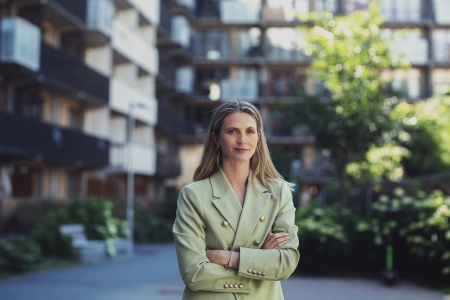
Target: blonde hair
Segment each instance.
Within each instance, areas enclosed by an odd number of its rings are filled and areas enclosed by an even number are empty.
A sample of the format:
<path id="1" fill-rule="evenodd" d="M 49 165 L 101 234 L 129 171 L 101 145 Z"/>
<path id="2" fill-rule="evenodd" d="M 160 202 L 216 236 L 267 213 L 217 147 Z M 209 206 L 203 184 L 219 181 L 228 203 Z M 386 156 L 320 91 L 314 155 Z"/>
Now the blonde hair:
<path id="1" fill-rule="evenodd" d="M 250 162 L 250 167 L 254 176 L 273 194 L 273 189 L 270 183 L 277 182 L 286 182 L 276 169 L 271 159 L 269 151 L 264 133 L 262 119 L 259 111 L 253 104 L 243 101 L 228 101 L 213 110 L 207 128 L 201 160 L 193 175 L 194 181 L 198 181 L 209 177 L 220 170 L 222 157 L 220 148 L 217 148 L 212 136 L 215 135 L 219 137 L 221 128 L 225 118 L 230 114 L 240 112 L 247 113 L 255 119 L 259 137 L 255 152 Z M 288 183 L 291 188 L 292 184 Z"/>

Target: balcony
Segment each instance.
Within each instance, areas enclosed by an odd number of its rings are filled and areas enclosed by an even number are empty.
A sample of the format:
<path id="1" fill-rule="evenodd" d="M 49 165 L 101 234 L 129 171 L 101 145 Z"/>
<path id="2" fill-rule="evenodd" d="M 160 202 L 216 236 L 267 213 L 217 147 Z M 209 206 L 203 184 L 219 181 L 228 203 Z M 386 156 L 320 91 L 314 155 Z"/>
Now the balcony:
<path id="1" fill-rule="evenodd" d="M 140 68 L 144 70 L 148 73 L 155 76 L 158 72 L 158 52 L 156 48 L 142 38 L 134 31 L 118 21 L 115 21 L 113 27 L 112 44 L 115 49 L 132 62 L 138 64 Z"/>
<path id="2" fill-rule="evenodd" d="M 41 45 L 41 66 L 40 73 L 46 77 L 46 81 L 51 85 L 62 90 L 70 92 L 75 94 L 79 97 L 85 97 L 91 99 L 95 102 L 104 104 L 108 103 L 109 95 L 109 79 L 103 75 L 90 68 L 80 59 L 67 55 L 63 51 L 54 48 L 42 42 Z"/>
<path id="3" fill-rule="evenodd" d="M 115 143 L 111 144 L 110 151 L 110 166 L 117 169 L 125 172 L 129 170 L 130 166 L 128 162 L 128 151 L 132 150 L 132 160 L 133 162 L 131 168 L 135 174 L 151 176 L 155 175 L 156 171 L 156 150 L 151 147 L 133 144 L 128 146 L 127 144 L 121 143 Z"/>
<path id="4" fill-rule="evenodd" d="M 4 63 L 17 64 L 31 70 L 36 71 L 40 68 L 40 49 L 39 45 L 41 37 L 40 29 L 36 26 L 21 18 L 6 18 L 1 20 L 1 40 L 0 57 L 2 64 Z"/>
<path id="5" fill-rule="evenodd" d="M 419 23 L 423 21 L 421 13 L 422 9 L 421 4 L 422 0 L 382 0 L 380 4 L 380 8 L 381 14 L 385 20 L 386 23 L 395 24 L 415 24 Z"/>
<path id="6" fill-rule="evenodd" d="M 450 2 L 446 0 L 434 0 L 434 19 L 436 23 L 441 24 L 446 24 L 446 25 L 450 24 L 450 16 L 447 11 L 450 11 Z"/>
<path id="7" fill-rule="evenodd" d="M 160 1 L 138 0 L 128 0 L 140 13 L 140 14 L 146 18 L 147 22 L 151 24 L 152 25 L 156 26 L 160 23 L 159 22 Z"/>
<path id="8" fill-rule="evenodd" d="M 413 36 L 406 36 L 406 37 L 394 40 L 393 45 L 393 54 L 405 56 L 412 65 L 426 65 L 428 62 L 428 41 L 424 38 L 420 38 Z"/>
<path id="9" fill-rule="evenodd" d="M 130 110 L 134 102 L 135 103 L 142 103 L 148 106 L 144 109 L 137 109 L 135 108 L 133 113 L 136 120 L 138 120 L 150 125 L 155 125 L 157 121 L 157 102 L 154 98 L 149 95 L 143 93 L 139 90 L 133 86 L 115 78 L 112 78 L 110 88 L 110 107 L 115 110 L 120 112 L 126 115 L 130 114 Z"/>
<path id="10" fill-rule="evenodd" d="M 236 80 L 222 80 L 220 83 L 220 93 L 221 93 L 220 97 L 222 100 L 233 99 L 237 99 L 244 100 L 252 102 L 258 100 L 258 83 L 256 82 Z"/>
<path id="11" fill-rule="evenodd" d="M 62 164 L 71 164 L 81 167 L 98 167 L 107 166 L 109 159 L 109 142 L 105 140 L 97 138 L 75 131 L 44 123 L 8 113 L 0 112 L 0 128 L 8 128 L 11 130 L 0 130 L 0 153 L 4 155 L 20 157 L 33 160 Z"/>

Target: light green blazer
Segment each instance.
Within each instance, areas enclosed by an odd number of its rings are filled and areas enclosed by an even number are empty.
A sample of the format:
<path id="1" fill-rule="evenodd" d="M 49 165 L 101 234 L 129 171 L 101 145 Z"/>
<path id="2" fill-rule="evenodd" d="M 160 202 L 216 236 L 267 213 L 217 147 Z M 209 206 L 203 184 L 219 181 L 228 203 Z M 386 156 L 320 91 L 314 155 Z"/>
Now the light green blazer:
<path id="1" fill-rule="evenodd" d="M 179 193 L 177 215 L 173 229 L 179 268 L 182 278 L 186 285 L 182 299 L 202 300 L 243 299 L 265 299 L 276 300 L 283 299 L 280 280 L 286 279 L 294 272 L 299 260 L 297 229 L 295 222 L 295 209 L 293 205 L 291 192 L 287 184 L 280 182 L 275 187 L 273 196 L 257 179 L 253 181 L 250 173 L 244 204 L 242 208 L 224 172 L 220 170 L 209 178 L 186 185 Z M 240 251 L 239 270 L 227 270 L 222 266 L 210 263 L 206 255 L 205 249 Z M 260 249 L 269 232 L 290 232 L 290 241 L 279 249 Z"/>

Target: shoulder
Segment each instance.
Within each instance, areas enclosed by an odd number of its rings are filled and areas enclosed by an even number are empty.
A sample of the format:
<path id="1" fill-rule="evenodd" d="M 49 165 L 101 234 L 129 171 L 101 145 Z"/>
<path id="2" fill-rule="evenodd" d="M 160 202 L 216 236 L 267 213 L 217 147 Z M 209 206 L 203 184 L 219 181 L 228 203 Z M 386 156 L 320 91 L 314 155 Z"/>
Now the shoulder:
<path id="1" fill-rule="evenodd" d="M 181 197 L 190 196 L 194 196 L 198 197 L 203 195 L 206 192 L 211 190 L 210 178 L 208 178 L 193 182 L 184 186 L 180 191 L 179 193 Z"/>
<path id="2" fill-rule="evenodd" d="M 281 180 L 273 180 L 268 183 L 272 192 L 273 197 L 278 200 L 285 202 L 291 199 L 292 199 L 292 195 L 291 184 L 290 184 L 284 180 L 279 179 Z"/>

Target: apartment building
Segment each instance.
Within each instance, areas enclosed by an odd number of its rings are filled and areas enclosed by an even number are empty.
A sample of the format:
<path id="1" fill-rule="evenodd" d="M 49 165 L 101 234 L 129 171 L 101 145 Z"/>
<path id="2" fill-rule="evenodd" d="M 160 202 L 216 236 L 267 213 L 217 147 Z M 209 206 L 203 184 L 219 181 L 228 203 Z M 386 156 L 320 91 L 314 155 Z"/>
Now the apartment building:
<path id="1" fill-rule="evenodd" d="M 181 186 L 189 181 L 199 156 L 202 121 L 206 113 L 221 102 L 230 99 L 240 99 L 252 102 L 259 107 L 263 115 L 266 133 L 270 146 L 287 159 L 291 159 L 292 165 L 285 168 L 288 179 L 293 170 L 301 179 L 301 195 L 315 194 L 322 184 L 326 183 L 332 170 L 327 152 L 317 148 L 306 127 L 290 127 L 283 124 L 283 116 L 277 109 L 277 103 L 287 103 L 294 100 L 296 96 L 291 87 L 303 83 L 311 93 L 323 88 L 322 84 L 313 80 L 309 59 L 302 50 L 305 34 L 311 23 L 307 18 L 307 13 L 327 10 L 337 14 L 349 14 L 356 10 L 367 8 L 370 0 L 206 0 L 189 1 L 173 0 L 160 3 L 165 21 L 183 16 L 189 22 L 180 22 L 177 26 L 190 27 L 190 44 L 187 50 L 191 58 L 183 61 L 176 66 L 174 71 L 179 89 L 182 93 L 173 93 L 172 100 L 180 107 L 178 112 L 188 125 L 180 140 L 181 174 L 175 184 Z M 408 70 L 385 71 L 382 76 L 391 81 L 394 88 L 403 91 L 407 101 L 448 93 L 450 84 L 450 18 L 446 12 L 450 11 L 450 2 L 445 0 L 379 0 L 379 4 L 384 18 L 383 35 L 394 38 L 393 51 L 407 55 L 412 67 Z"/>
<path id="2" fill-rule="evenodd" d="M 161 174 L 157 160 L 155 127 L 158 119 L 158 103 L 156 99 L 156 79 L 158 72 L 157 30 L 159 22 L 159 1 L 135 0 L 1 0 L 0 5 L 0 223 L 6 219 L 20 203 L 45 199 L 55 201 L 65 201 L 90 195 L 105 197 L 124 203 L 126 192 L 127 174 L 133 174 L 135 200 L 149 207 L 154 206 L 166 174 Z"/>

